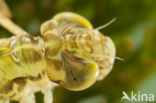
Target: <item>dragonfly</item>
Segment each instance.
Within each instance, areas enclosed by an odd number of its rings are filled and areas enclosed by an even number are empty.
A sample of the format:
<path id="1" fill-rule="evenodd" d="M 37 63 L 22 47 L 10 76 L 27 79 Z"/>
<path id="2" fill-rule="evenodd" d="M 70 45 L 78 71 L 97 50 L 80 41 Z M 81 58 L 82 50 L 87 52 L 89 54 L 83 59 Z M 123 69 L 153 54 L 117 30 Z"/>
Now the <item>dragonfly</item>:
<path id="1" fill-rule="evenodd" d="M 53 91 L 55 87 L 60 85 L 69 90 L 74 91 L 80 91 L 90 87 L 92 85 L 97 81 L 101 80 L 109 74 L 113 67 L 116 56 L 115 46 L 113 42 L 110 37 L 103 35 L 99 30 L 103 28 L 114 21 L 112 21 L 101 27 L 97 28 L 93 28 L 92 24 L 84 17 L 72 12 L 64 12 L 56 14 L 52 19 L 46 21 L 42 24 L 40 29 L 41 33 L 41 36 L 33 37 L 27 32 L 20 27 L 11 20 L 12 14 L 9 8 L 4 0 L 0 0 L 0 26 L 4 27 L 7 30 L 15 36 L 8 38 L 1 38 L 0 41 L 0 103 L 7 103 L 11 100 L 17 101 L 20 103 L 35 103 L 35 93 L 41 91 L 44 96 L 44 103 L 53 103 Z"/>

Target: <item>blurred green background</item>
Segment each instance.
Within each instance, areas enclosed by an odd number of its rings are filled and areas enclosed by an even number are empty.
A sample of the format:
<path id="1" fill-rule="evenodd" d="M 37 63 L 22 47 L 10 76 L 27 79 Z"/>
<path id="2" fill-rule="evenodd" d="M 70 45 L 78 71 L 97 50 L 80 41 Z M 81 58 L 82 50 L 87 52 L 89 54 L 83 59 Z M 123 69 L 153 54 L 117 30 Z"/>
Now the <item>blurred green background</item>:
<path id="1" fill-rule="evenodd" d="M 116 60 L 114 67 L 111 73 L 102 81 L 96 82 L 93 86 L 86 90 L 78 92 L 74 92 L 66 90 L 62 87 L 57 87 L 54 91 L 54 103 L 121 103 L 121 99 L 123 95 L 121 91 L 124 91 L 130 95 L 131 91 L 145 93 L 151 93 L 155 95 L 155 101 L 156 99 L 156 0 L 6 0 L 11 9 L 13 13 L 13 20 L 19 25 L 27 31 L 34 36 L 40 35 L 40 25 L 45 21 L 51 18 L 56 14 L 63 11 L 71 11 L 80 14 L 88 19 L 92 23 L 95 28 L 100 26 L 106 23 L 116 16 L 117 20 L 108 27 L 100 31 L 104 34 L 111 37 L 115 43 L 117 52 L 117 56 L 123 58 L 125 61 Z M 0 26 L 0 31 L 1 37 L 9 37 L 12 35 Z M 42 103 L 42 96 L 39 92 L 36 96 L 37 100 L 37 103 Z M 122 103 L 128 103 L 125 99 Z M 149 103 L 147 102 L 136 102 L 139 103 Z M 151 103 L 156 103 L 156 102 L 149 102 Z"/>

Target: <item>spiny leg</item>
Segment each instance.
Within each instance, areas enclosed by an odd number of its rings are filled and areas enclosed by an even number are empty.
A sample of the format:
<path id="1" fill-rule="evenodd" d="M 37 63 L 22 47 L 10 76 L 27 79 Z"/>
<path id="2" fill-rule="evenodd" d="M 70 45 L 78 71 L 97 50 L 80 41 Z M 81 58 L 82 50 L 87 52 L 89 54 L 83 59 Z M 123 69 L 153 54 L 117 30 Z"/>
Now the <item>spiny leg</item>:
<path id="1" fill-rule="evenodd" d="M 6 29 L 10 32 L 15 35 L 28 35 L 28 33 L 17 25 L 11 20 L 10 21 L 11 15 L 11 13 L 7 5 L 4 0 L 0 0 L 0 25 Z"/>

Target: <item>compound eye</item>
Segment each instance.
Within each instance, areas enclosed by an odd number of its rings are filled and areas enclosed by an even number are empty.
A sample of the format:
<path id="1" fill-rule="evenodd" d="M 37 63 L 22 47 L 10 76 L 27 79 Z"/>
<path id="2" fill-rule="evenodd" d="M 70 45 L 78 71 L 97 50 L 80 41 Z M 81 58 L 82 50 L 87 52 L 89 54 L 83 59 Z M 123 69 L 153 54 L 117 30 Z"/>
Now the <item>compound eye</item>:
<path id="1" fill-rule="evenodd" d="M 69 12 L 63 12 L 61 13 L 60 13 L 53 17 L 53 20 L 55 20 L 59 23 L 57 24 L 65 23 L 66 22 L 68 24 L 72 23 L 73 24 L 77 24 L 78 26 L 82 26 L 86 28 L 91 29 L 93 28 L 91 24 L 88 20 L 81 16 L 75 13 Z"/>
<path id="2" fill-rule="evenodd" d="M 65 72 L 66 72 L 64 80 L 59 83 L 64 87 L 69 90 L 76 91 L 84 90 L 84 89 L 88 88 L 92 85 L 94 84 L 97 79 L 98 73 L 99 75 L 99 70 L 98 66 L 94 63 L 82 64 L 83 65 L 71 63 L 71 61 L 68 61 L 68 60 L 64 58 L 64 64 Z"/>

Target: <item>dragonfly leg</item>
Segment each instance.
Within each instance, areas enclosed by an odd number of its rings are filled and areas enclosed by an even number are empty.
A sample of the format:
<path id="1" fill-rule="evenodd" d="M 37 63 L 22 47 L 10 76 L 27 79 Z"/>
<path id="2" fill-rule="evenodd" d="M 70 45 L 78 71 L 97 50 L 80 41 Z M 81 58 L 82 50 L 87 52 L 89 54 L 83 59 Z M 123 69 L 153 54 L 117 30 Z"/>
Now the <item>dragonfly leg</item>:
<path id="1" fill-rule="evenodd" d="M 35 98 L 35 94 L 34 96 L 35 90 L 34 92 L 31 86 L 29 86 L 29 81 L 27 79 L 23 78 L 17 78 L 13 80 L 12 81 L 12 90 L 9 91 L 11 92 L 7 94 L 10 94 L 6 96 L 11 98 L 10 99 L 15 101 L 19 101 L 19 103 L 36 103 Z"/>
<path id="2" fill-rule="evenodd" d="M 44 95 L 44 103 L 53 103 L 53 95 L 52 91 L 48 90 L 50 91 L 45 92 Z"/>
<path id="3" fill-rule="evenodd" d="M 22 97 L 20 101 L 18 102 L 21 103 L 36 103 L 35 97 L 34 93 L 30 93 Z"/>

